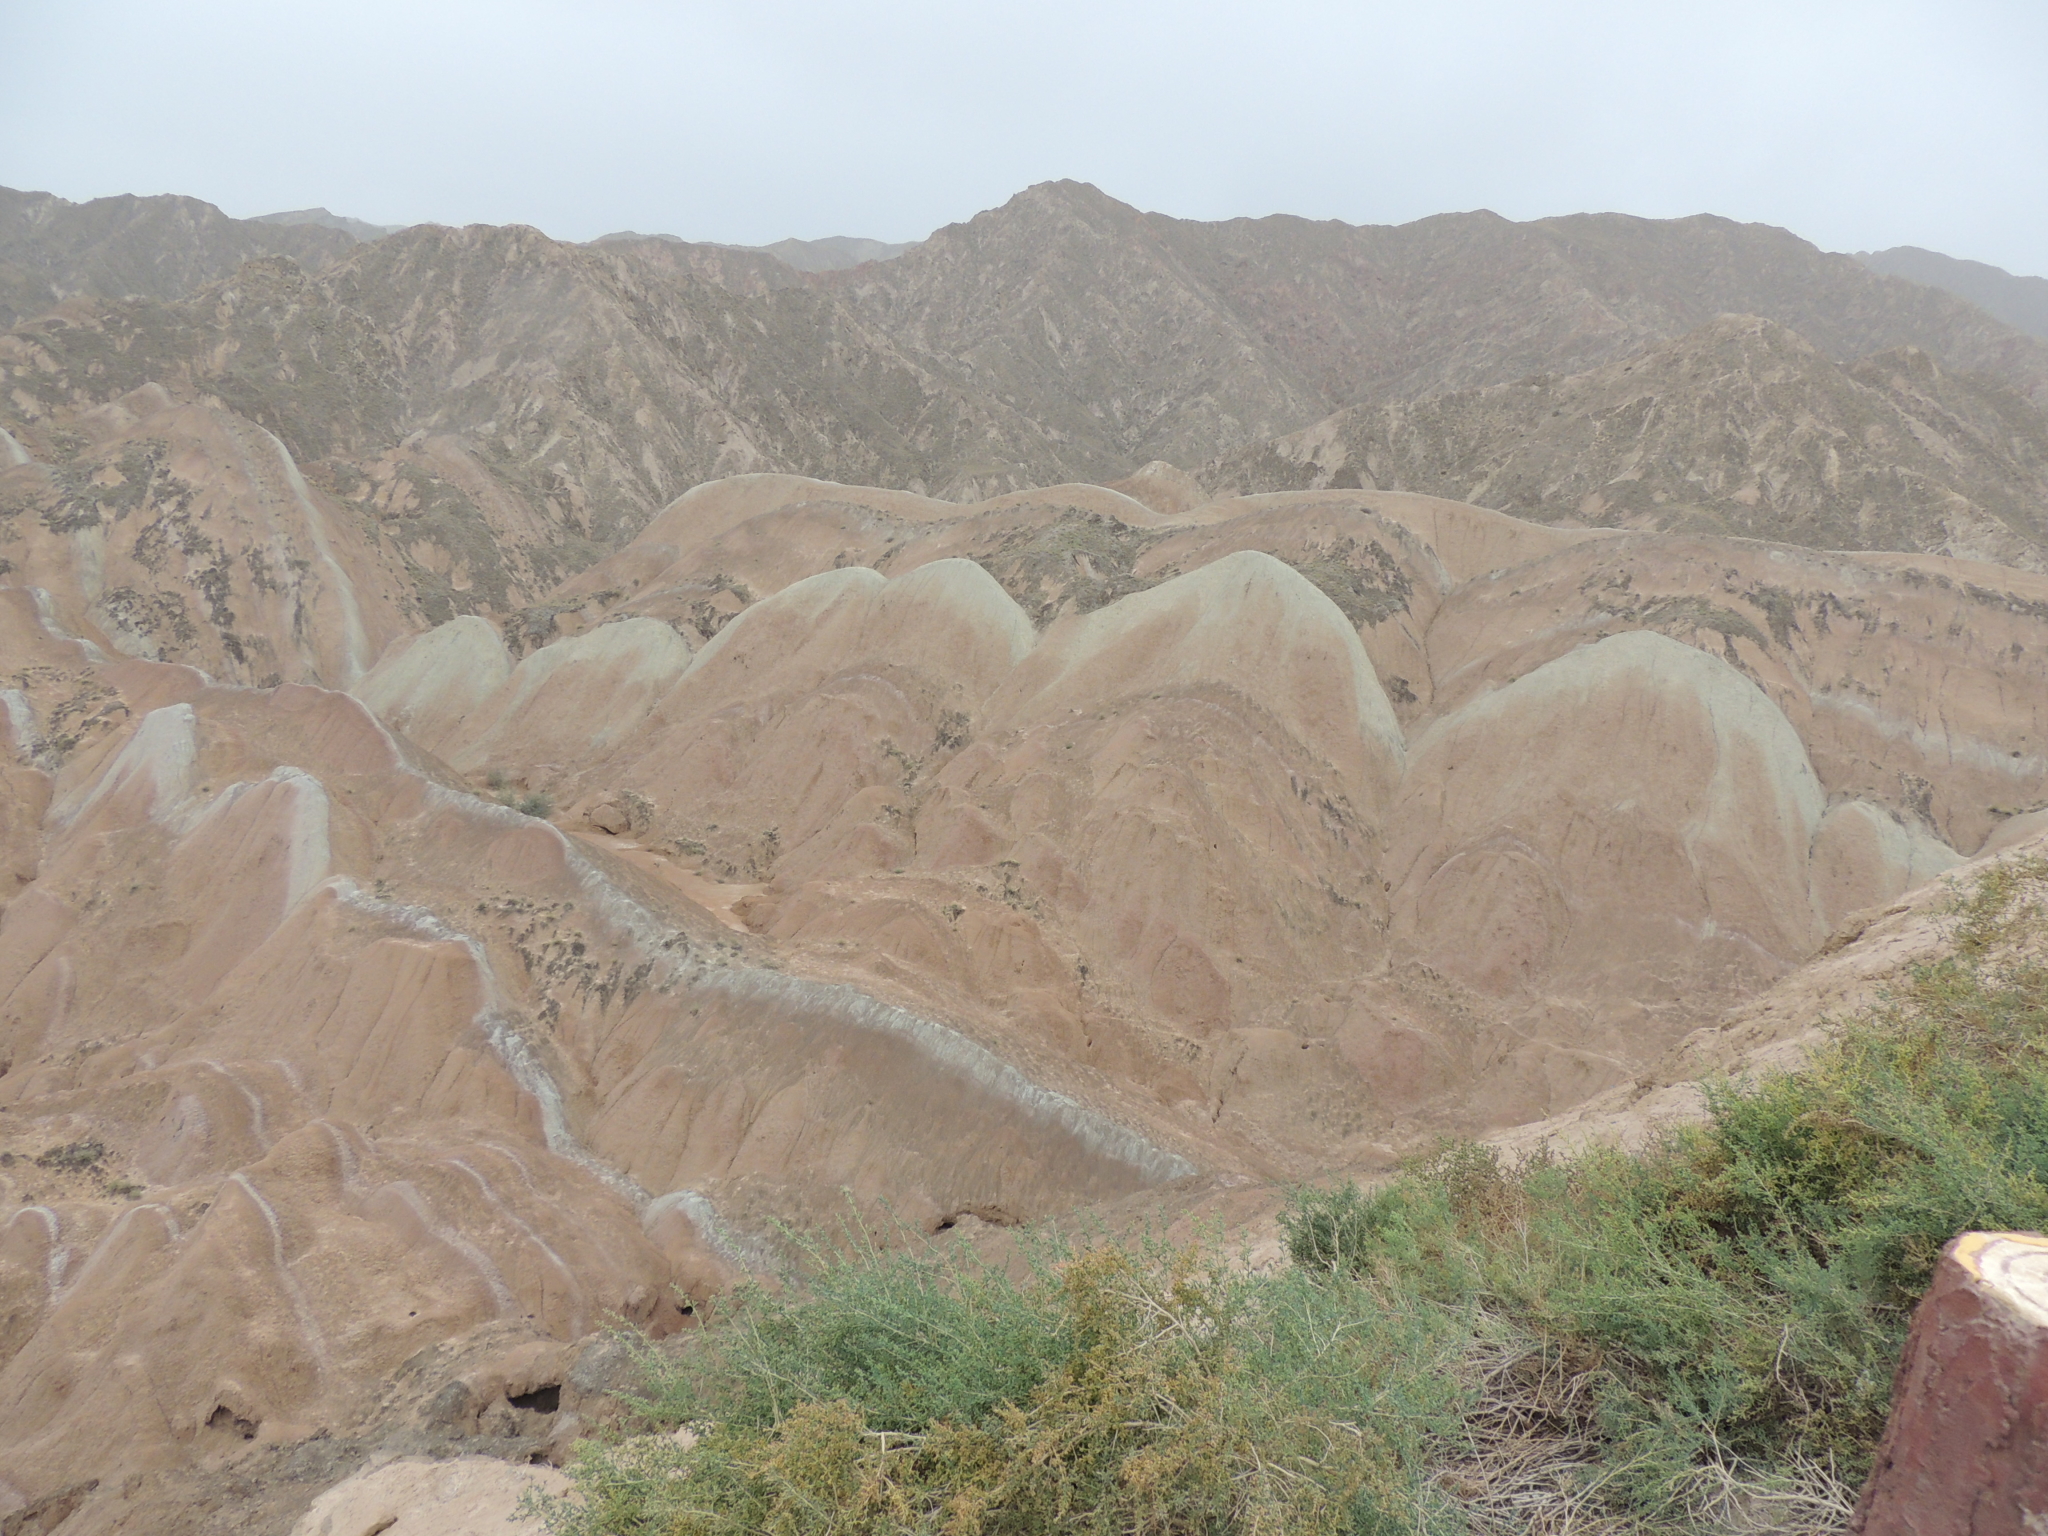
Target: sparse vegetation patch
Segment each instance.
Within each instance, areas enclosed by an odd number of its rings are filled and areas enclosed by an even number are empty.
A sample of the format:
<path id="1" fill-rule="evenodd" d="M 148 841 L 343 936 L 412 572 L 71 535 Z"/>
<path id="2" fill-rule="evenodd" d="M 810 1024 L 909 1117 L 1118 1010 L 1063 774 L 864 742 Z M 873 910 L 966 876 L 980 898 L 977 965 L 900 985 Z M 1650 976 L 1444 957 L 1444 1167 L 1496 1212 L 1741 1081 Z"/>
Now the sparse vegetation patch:
<path id="1" fill-rule="evenodd" d="M 1164 1244 L 1080 1249 L 1041 1239 L 1028 1279 L 1014 1281 L 964 1248 L 811 1250 L 812 1270 L 786 1293 L 743 1289 L 713 1327 L 677 1354 L 646 1350 L 635 1428 L 585 1445 L 571 1470 L 577 1496 L 547 1508 L 557 1536 L 634 1532 L 1839 1532 L 1883 1426 L 1904 1330 L 1941 1247 L 1960 1229 L 2048 1227 L 2048 860 L 1996 869 L 1953 908 L 1955 957 L 1915 971 L 1885 1005 L 1847 1023 L 1802 1071 L 1711 1088 L 1709 1117 L 1638 1154 L 1607 1150 L 1511 1162 L 1484 1145 L 1451 1144 L 1384 1185 L 1299 1191 L 1282 1216 L 1291 1267 L 1263 1276 Z"/>
<path id="2" fill-rule="evenodd" d="M 106 1146 L 95 1140 L 84 1140 L 50 1148 L 35 1159 L 36 1166 L 47 1170 L 75 1172 L 89 1170 L 99 1163 L 106 1155 Z"/>
<path id="3" fill-rule="evenodd" d="M 1297 570 L 1332 599 L 1354 626 L 1375 626 L 1407 608 L 1413 584 L 1392 555 L 1376 540 L 1361 543 L 1346 536 L 1308 558 L 1293 562 Z"/>
<path id="4" fill-rule="evenodd" d="M 961 1248 L 888 1256 L 868 1246 L 817 1260 L 802 1302 L 749 1290 L 697 1350 L 674 1362 L 648 1354 L 648 1389 L 637 1405 L 650 1432 L 587 1447 L 572 1471 L 581 1497 L 548 1508 L 557 1533 L 662 1532 L 1399 1531 L 1432 1433 L 1450 1425 L 1458 1391 L 1443 1372 L 1414 1371 L 1415 1362 L 1449 1362 L 1457 1340 L 1436 1308 L 1380 1313 L 1368 1330 L 1358 1296 L 1300 1271 L 1263 1281 L 1209 1261 L 1193 1250 L 1099 1248 L 1082 1253 L 1048 1243 L 1027 1280 L 1015 1282 Z M 694 1425 L 694 1446 L 659 1430 Z"/>
<path id="5" fill-rule="evenodd" d="M 1090 612 L 1131 593 L 1147 589 L 1175 573 L 1169 570 L 1141 578 L 1132 573 L 1138 558 L 1166 535 L 1137 529 L 1103 514 L 1068 511 L 1053 523 L 1020 531 L 978 560 L 1039 627 L 1044 627 L 1070 598 L 1078 612 Z"/>

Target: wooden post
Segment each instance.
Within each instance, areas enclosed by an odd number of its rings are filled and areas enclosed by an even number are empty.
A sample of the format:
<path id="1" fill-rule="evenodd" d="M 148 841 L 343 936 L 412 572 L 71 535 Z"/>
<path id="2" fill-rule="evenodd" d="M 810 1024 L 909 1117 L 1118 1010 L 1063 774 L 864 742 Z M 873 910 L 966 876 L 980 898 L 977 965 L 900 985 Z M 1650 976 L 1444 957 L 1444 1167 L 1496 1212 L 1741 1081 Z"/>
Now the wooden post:
<path id="1" fill-rule="evenodd" d="M 1871 1477 L 1861 1495 L 1853 1528 L 1861 1536 L 2040 1536 L 2048 1531 L 2048 1239 L 2038 1234 L 1971 1232 L 1957 1237 L 1944 1251 L 1927 1294 L 1914 1315 L 1907 1346 L 1895 1380 L 1893 1408 Z"/>

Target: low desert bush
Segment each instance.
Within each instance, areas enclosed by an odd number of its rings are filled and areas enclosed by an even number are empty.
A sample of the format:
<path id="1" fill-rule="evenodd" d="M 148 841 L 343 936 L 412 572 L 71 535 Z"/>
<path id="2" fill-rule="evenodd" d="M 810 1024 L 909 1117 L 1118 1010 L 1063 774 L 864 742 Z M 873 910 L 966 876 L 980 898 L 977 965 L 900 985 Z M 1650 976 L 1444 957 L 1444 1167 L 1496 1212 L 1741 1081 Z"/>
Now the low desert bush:
<path id="1" fill-rule="evenodd" d="M 1464 1397 L 1454 1377 L 1463 1331 L 1437 1306 L 1401 1307 L 1299 1271 L 1262 1279 L 1210 1262 L 1194 1247 L 1071 1249 L 1047 1242 L 1024 1282 L 980 1263 L 969 1249 L 821 1257 L 797 1301 L 750 1289 L 679 1359 L 647 1353 L 648 1387 L 637 1403 L 646 1432 L 586 1447 L 570 1471 L 580 1497 L 550 1509 L 551 1529 L 564 1533 L 880 1533 L 1201 1532 L 1374 1533 L 1412 1530 L 1449 1501 L 1426 1486 L 1426 1449 L 1454 1425 Z M 694 1425 L 694 1446 L 663 1431 Z"/>
<path id="2" fill-rule="evenodd" d="M 504 770 L 493 768 L 486 774 L 486 784 L 491 796 L 501 805 L 530 817 L 547 819 L 553 812 L 553 797 L 544 791 L 519 792 Z"/>
<path id="3" fill-rule="evenodd" d="M 1508 1328 L 1525 1349 L 1522 1373 L 1572 1383 L 1575 1407 L 1556 1422 L 1579 1439 L 1608 1506 L 1667 1515 L 1697 1492 L 1703 1467 L 1792 1475 L 1831 1466 L 1838 1482 L 1861 1480 L 1882 1427 L 1905 1330 L 1941 1249 L 1959 1230 L 2048 1228 L 2048 970 L 2028 951 L 2043 929 L 2039 907 L 2019 901 L 2028 882 L 1993 877 L 1956 908 L 1956 955 L 1916 971 L 1885 1005 L 1843 1025 L 1802 1070 L 1747 1083 L 1710 1085 L 1708 1119 L 1633 1155 L 1607 1149 L 1510 1165 L 1485 1146 L 1454 1146 L 1370 1194 L 1351 1186 L 1299 1195 L 1283 1219 L 1294 1262 L 1310 1270 L 1472 1310 Z"/>
<path id="4" fill-rule="evenodd" d="M 1960 1229 L 2048 1227 L 2048 970 L 2041 962 L 2043 869 L 1985 882 L 1955 908 L 1955 957 L 1917 971 L 1885 1005 L 1843 1025 L 1799 1072 L 1710 1087 L 1707 1119 L 1636 1153 L 1604 1150 L 1510 1162 L 1486 1146 L 1450 1144 L 1382 1186 L 1297 1191 L 1281 1217 L 1292 1266 L 1261 1275 L 1170 1245 L 1071 1247 L 1043 1238 L 1022 1280 L 982 1263 L 966 1245 L 884 1252 L 864 1239 L 825 1253 L 785 1292 L 745 1289 L 679 1354 L 643 1350 L 646 1378 L 633 1429 L 584 1445 L 570 1470 L 576 1494 L 546 1509 L 559 1535 L 775 1533 L 1204 1536 L 1244 1533 L 1840 1532 L 1882 1426 L 1906 1326 L 1942 1246 Z"/>
<path id="5" fill-rule="evenodd" d="M 92 1168 L 106 1156 L 106 1147 L 96 1140 L 85 1140 L 50 1148 L 35 1159 L 36 1166 L 47 1170 L 80 1171 Z"/>

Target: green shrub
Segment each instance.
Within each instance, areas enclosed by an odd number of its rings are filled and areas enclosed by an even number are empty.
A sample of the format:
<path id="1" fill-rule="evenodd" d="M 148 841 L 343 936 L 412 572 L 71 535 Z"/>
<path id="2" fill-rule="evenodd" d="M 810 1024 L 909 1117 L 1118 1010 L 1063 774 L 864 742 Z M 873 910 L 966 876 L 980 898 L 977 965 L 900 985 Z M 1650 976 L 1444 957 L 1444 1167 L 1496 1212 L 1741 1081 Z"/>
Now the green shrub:
<path id="1" fill-rule="evenodd" d="M 84 1140 L 50 1148 L 34 1160 L 38 1167 L 56 1171 L 81 1171 L 93 1167 L 106 1156 L 106 1147 L 96 1140 Z"/>
<path id="2" fill-rule="evenodd" d="M 549 1507 L 550 1529 L 561 1533 L 888 1532 L 1385 1532 L 1414 1530 L 1447 1501 L 1425 1482 L 1426 1447 L 1454 1423 L 1463 1400 L 1452 1370 L 1462 1333 L 1440 1308 L 1395 1306 L 1294 1273 L 1261 1280 L 1208 1262 L 1196 1248 L 1043 1250 L 1031 1279 L 1018 1283 L 961 1252 L 884 1255 L 870 1249 L 822 1262 L 799 1302 L 752 1290 L 679 1362 L 649 1354 L 642 1433 L 583 1448 L 570 1473 L 582 1500 Z M 690 1448 L 663 1432 L 681 1423 L 702 1426 Z"/>
<path id="3" fill-rule="evenodd" d="M 557 1536 L 949 1532 L 1009 1536 L 1088 1532 L 1173 1536 L 1247 1533 L 1841 1531 L 1882 1427 L 1904 1331 L 1941 1247 L 1960 1229 L 2048 1227 L 2048 969 L 2034 958 L 2048 923 L 2026 894 L 2048 881 L 2048 864 L 1990 877 L 1955 906 L 1955 959 L 1916 971 L 1887 1005 L 1848 1023 L 1797 1073 L 1710 1087 L 1707 1119 L 1633 1155 L 1611 1150 L 1510 1163 L 1489 1147 L 1450 1143 L 1382 1187 L 1299 1190 L 1280 1217 L 1293 1267 L 1261 1276 L 1213 1263 L 1195 1249 L 1038 1246 L 1023 1280 L 982 1265 L 966 1247 L 884 1254 L 862 1237 L 782 1295 L 747 1288 L 679 1356 L 643 1349 L 647 1380 L 632 1431 L 584 1444 L 570 1469 L 575 1498 L 543 1503 Z"/>
<path id="4" fill-rule="evenodd" d="M 1292 1259 L 1305 1270 L 1388 1287 L 1505 1321 L 1544 1359 L 1584 1366 L 1613 1503 L 1665 1511 L 1709 1461 L 1773 1469 L 1827 1462 L 1849 1481 L 1862 1478 L 1888 1411 L 1890 1385 L 1908 1323 L 1941 1249 L 1959 1230 L 2048 1228 L 2048 969 L 2027 959 L 1986 960 L 2038 926 L 2038 910 L 2014 907 L 2015 883 L 1960 904 L 1957 957 L 1916 971 L 1889 1004 L 1843 1027 L 1803 1070 L 1745 1085 L 1711 1084 L 1708 1120 L 1635 1155 L 1596 1149 L 1569 1161 L 1507 1165 L 1488 1147 L 1453 1146 L 1371 1194 L 1352 1187 L 1300 1193 L 1282 1219 Z"/>

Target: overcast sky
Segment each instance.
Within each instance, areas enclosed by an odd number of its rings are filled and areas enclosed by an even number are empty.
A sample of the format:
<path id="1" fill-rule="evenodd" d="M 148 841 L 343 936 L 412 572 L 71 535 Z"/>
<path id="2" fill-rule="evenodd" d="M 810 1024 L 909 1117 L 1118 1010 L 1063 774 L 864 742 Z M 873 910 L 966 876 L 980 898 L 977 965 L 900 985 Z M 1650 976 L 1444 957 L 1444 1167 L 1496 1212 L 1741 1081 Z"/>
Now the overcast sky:
<path id="1" fill-rule="evenodd" d="M 253 0 L 0 0 L 0 183 L 82 199 L 119 192 L 195 194 L 238 216 L 318 204 L 375 222 L 524 222 L 571 240 L 626 228 L 741 244 L 846 233 L 903 241 L 996 204 L 1033 182 L 1071 176 L 1139 206 L 1200 220 L 1277 212 L 1374 224 L 1484 206 L 1515 219 L 1597 209 L 1667 217 L 1704 211 L 1786 226 L 1831 250 L 1915 245 L 2048 275 L 2048 4 L 2041 0 L 1542 4 L 1285 0 L 1059 0 L 834 4 L 813 0 L 497 0 L 487 3 Z"/>

